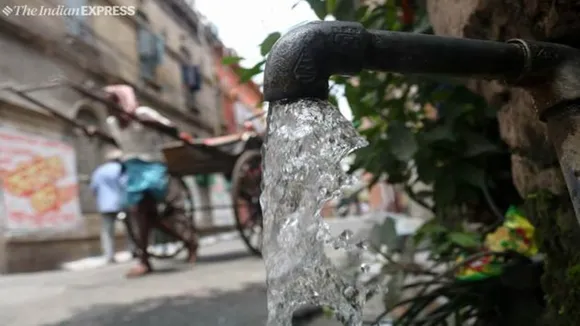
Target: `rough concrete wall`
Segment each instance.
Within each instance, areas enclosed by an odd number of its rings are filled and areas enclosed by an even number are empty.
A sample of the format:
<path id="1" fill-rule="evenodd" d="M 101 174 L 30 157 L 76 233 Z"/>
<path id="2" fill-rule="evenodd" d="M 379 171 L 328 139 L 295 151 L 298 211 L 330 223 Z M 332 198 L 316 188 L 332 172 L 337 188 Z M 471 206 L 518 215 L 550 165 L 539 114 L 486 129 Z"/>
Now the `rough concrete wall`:
<path id="1" fill-rule="evenodd" d="M 44 31 L 46 37 L 62 37 L 66 32 L 66 25 L 65 20 L 60 17 L 55 18 L 55 16 L 46 15 L 32 14 L 27 10 L 35 9 L 39 10 L 42 6 L 50 8 L 65 4 L 65 0 L 29 0 L 25 1 L 17 0 L 2 0 L 0 3 L 1 7 L 8 6 L 16 10 L 10 15 L 3 15 L 2 18 L 19 25 L 34 29 L 39 29 Z"/>
<path id="2" fill-rule="evenodd" d="M 196 37 L 165 11 L 161 7 L 156 1 L 145 1 L 140 8 L 148 17 L 154 32 L 165 35 L 166 47 L 166 53 L 164 61 L 158 71 L 160 82 L 164 87 L 162 96 L 166 101 L 174 103 L 186 111 L 185 102 L 185 94 L 183 90 L 180 63 L 181 65 L 180 51 L 182 47 L 188 50 L 192 57 L 192 64 L 200 65 L 204 80 L 201 88 L 194 96 L 200 112 L 199 117 L 212 127 L 219 126 L 218 112 L 221 108 L 217 102 L 214 64 L 213 63 L 213 49 L 202 39 L 202 25 L 198 25 L 199 35 Z"/>
<path id="3" fill-rule="evenodd" d="M 543 250 L 547 255 L 546 271 L 542 281 L 550 308 L 547 313 L 545 325 L 580 325 L 580 295 L 574 290 L 580 283 L 580 230 L 571 210 L 569 197 L 566 193 L 554 151 L 547 139 L 545 125 L 540 122 L 532 109 L 533 102 L 529 94 L 520 89 L 508 89 L 496 83 L 472 82 L 470 86 L 500 108 L 498 115 L 502 137 L 515 153 L 512 157 L 512 167 L 515 185 L 522 195 L 529 195 L 541 189 L 551 190 L 560 195 L 551 207 L 545 206 L 529 216 L 538 228 L 537 236 Z M 580 23 L 580 5 L 579 1 L 543 0 L 428 0 L 428 10 L 436 34 L 473 38 L 500 40 L 515 38 L 543 40 L 560 39 L 568 34 L 577 36 Z"/>
<path id="4" fill-rule="evenodd" d="M 563 1 L 519 0 L 430 0 L 427 5 L 431 21 L 437 34 L 462 37 L 497 40 L 507 40 L 513 38 L 536 39 L 543 40 L 549 38 L 562 36 L 567 30 L 564 26 L 580 25 L 580 19 L 577 15 L 580 9 Z M 496 83 L 480 82 L 471 81 L 470 86 L 486 97 L 491 103 L 500 107 L 499 116 L 501 133 L 505 142 L 519 154 L 512 156 L 514 182 L 521 194 L 528 194 L 540 189 L 549 189 L 558 193 L 564 190 L 559 167 L 548 164 L 555 161 L 555 153 L 546 137 L 546 126 L 537 119 L 532 109 L 532 98 L 520 89 L 508 89 Z"/>
<path id="5" fill-rule="evenodd" d="M 220 108 L 216 94 L 215 74 L 212 55 L 213 51 L 210 46 L 200 41 L 201 37 L 196 37 L 186 28 L 163 8 L 158 1 L 145 1 L 141 4 L 135 0 L 123 0 L 118 3 L 125 5 L 135 5 L 146 15 L 152 32 L 165 37 L 165 54 L 161 64 L 157 69 L 157 77 L 155 81 L 162 89 L 155 93 L 161 99 L 188 114 L 194 114 L 206 124 L 215 128 L 220 124 L 220 115 L 218 115 Z M 137 23 L 135 17 L 108 16 L 102 15 L 94 17 L 90 23 L 98 38 L 104 40 L 98 43 L 98 47 L 106 57 L 107 67 L 117 75 L 138 85 L 144 85 L 140 78 L 139 73 L 137 37 Z M 192 64 L 197 64 L 201 66 L 204 79 L 202 87 L 195 95 L 196 104 L 199 108 L 199 114 L 189 110 L 186 104 L 186 95 L 183 87 L 181 65 L 184 59 L 180 56 L 183 47 L 192 55 Z M 108 0 L 93 0 L 93 3 L 104 5 L 108 4 Z"/>
<path id="6" fill-rule="evenodd" d="M 10 271 L 28 271 L 52 268 L 69 258 L 80 258 L 89 254 L 98 254 L 98 250 L 87 251 L 75 248 L 86 238 L 92 240 L 91 248 L 98 248 L 98 237 L 100 230 L 100 216 L 87 215 L 85 219 L 86 224 L 78 230 L 61 233 L 47 232 L 38 232 L 25 237 L 33 248 L 42 247 L 45 252 L 36 255 L 43 255 L 44 259 L 33 259 L 34 255 L 26 255 L 29 245 L 23 244 L 11 248 L 10 241 L 15 239 L 6 239 L 0 233 L 0 250 L 23 250 L 22 252 L 10 251 L 0 252 L 0 273 Z M 3 54 L 0 58 L 0 84 L 9 83 L 17 85 L 27 85 L 44 82 L 59 76 L 67 76 L 74 79 L 83 79 L 84 73 L 65 64 L 56 62 L 22 43 L 0 34 L 0 46 Z M 6 105 L 0 104 L 0 126 L 7 125 L 27 133 L 58 140 L 72 141 L 65 125 L 48 116 L 46 112 L 32 106 L 27 102 L 16 96 L 7 92 L 0 92 L 0 100 L 14 105 Z M 91 102 L 81 98 L 78 94 L 61 89 L 54 90 L 35 92 L 33 96 L 71 118 L 76 116 L 78 109 L 83 106 L 99 108 Z M 67 243 L 62 243 L 61 239 L 76 237 L 80 239 L 74 245 Z M 103 111 L 95 110 L 95 114 L 104 120 Z M 54 242 L 46 244 L 40 240 L 50 237 Z M 85 207 L 85 211 L 90 211 L 90 208 Z M 3 245 L 7 240 L 6 249 Z M 34 114 L 29 111 L 39 112 Z M 67 247 L 71 252 L 66 252 Z M 17 239 L 23 240 L 21 236 Z"/>
<path id="7" fill-rule="evenodd" d="M 130 19 L 123 17 L 103 15 L 92 16 L 91 26 L 94 33 L 99 41 L 95 42 L 102 54 L 108 70 L 113 72 L 123 79 L 136 82 L 139 76 L 137 46 L 137 37 L 134 24 Z M 97 2 L 100 5 L 105 3 Z"/>

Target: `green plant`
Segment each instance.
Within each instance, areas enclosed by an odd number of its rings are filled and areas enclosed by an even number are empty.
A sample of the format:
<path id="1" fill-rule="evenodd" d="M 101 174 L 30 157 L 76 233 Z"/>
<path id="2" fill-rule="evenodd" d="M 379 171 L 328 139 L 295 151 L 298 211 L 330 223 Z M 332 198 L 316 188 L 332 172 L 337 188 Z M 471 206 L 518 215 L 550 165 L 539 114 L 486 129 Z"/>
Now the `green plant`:
<path id="1" fill-rule="evenodd" d="M 543 293 L 540 288 L 540 278 L 543 264 L 514 252 L 499 252 L 493 253 L 482 251 L 484 235 L 457 230 L 450 230 L 433 221 L 423 226 L 412 241 L 426 244 L 423 249 L 429 253 L 425 259 L 416 259 L 416 248 L 411 240 L 397 252 L 392 249 L 396 235 L 394 224 L 388 219 L 382 224 L 376 226 L 370 241 L 370 247 L 378 256 L 382 262 L 381 272 L 371 278 L 366 285 L 371 288 L 388 288 L 387 293 L 382 297 L 387 309 L 372 322 L 376 324 L 386 316 L 395 320 L 395 325 L 479 325 L 483 326 L 536 325 L 544 308 Z M 471 280 L 463 280 L 457 277 L 463 268 L 477 261 L 494 256 L 502 265 L 502 274 Z"/>
<path id="2" fill-rule="evenodd" d="M 501 217 L 501 212 L 511 204 L 518 204 L 521 200 L 512 183 L 509 152 L 499 136 L 496 110 L 488 106 L 485 101 L 462 85 L 450 80 L 428 78 L 424 76 L 406 76 L 390 73 L 365 71 L 353 78 L 338 76 L 331 77 L 331 84 L 342 87 L 353 114 L 353 123 L 367 139 L 370 145 L 357 151 L 353 169 L 363 169 L 375 176 L 375 183 L 385 174 L 390 184 L 402 184 L 410 197 L 416 202 L 434 211 L 441 216 L 456 216 L 461 212 L 461 219 L 469 219 L 489 223 Z M 373 7 L 349 0 L 307 0 L 320 20 L 332 15 L 336 20 L 355 20 L 370 28 L 419 32 L 430 32 L 430 27 L 424 7 L 407 1 L 387 1 L 383 4 Z M 248 80 L 263 71 L 264 59 L 252 67 L 238 69 L 242 80 Z M 274 31 L 260 45 L 262 55 L 266 56 L 281 33 Z M 415 191 L 415 185 L 420 183 L 432 185 L 432 191 Z M 242 58 L 225 58 L 224 63 L 239 62 Z M 427 204 L 427 198 L 433 198 L 434 206 Z M 429 116 L 435 109 L 437 117 Z M 331 96 L 331 102 L 336 103 L 336 98 Z M 363 128 L 365 120 L 370 127 Z"/>
<path id="3" fill-rule="evenodd" d="M 461 226 L 464 220 L 482 222 L 491 226 L 502 220 L 504 211 L 512 204 L 521 204 L 521 199 L 512 182 L 510 155 L 507 147 L 500 138 L 496 110 L 462 84 L 453 80 L 423 76 L 405 76 L 393 73 L 364 71 L 355 77 L 333 76 L 330 81 L 334 88 L 342 88 L 353 113 L 353 123 L 369 142 L 368 146 L 357 151 L 352 170 L 363 169 L 375 176 L 374 183 L 386 176 L 389 183 L 402 185 L 411 199 L 434 212 L 437 218 L 422 229 L 418 236 L 421 243 L 428 242 L 429 258 L 421 265 L 381 249 L 381 244 L 376 244 L 374 249 L 385 261 L 382 272 L 370 281 L 380 284 L 388 278 L 391 292 L 397 294 L 397 284 L 401 285 L 399 293 L 419 289 L 409 301 L 400 301 L 400 294 L 385 299 L 387 308 L 406 306 L 405 314 L 398 319 L 400 325 L 447 325 L 452 316 L 460 326 L 466 319 L 475 320 L 476 325 L 532 325 L 535 317 L 542 311 L 538 269 L 542 266 L 514 253 L 501 254 L 507 271 L 500 276 L 470 282 L 460 281 L 455 278 L 455 271 L 465 263 L 455 263 L 460 255 L 467 255 L 466 262 L 478 257 L 483 235 L 464 231 Z M 338 20 L 357 21 L 369 28 L 430 34 L 431 30 L 423 1 L 398 0 L 372 6 L 354 0 L 306 0 L 320 20 L 331 16 Z M 242 80 L 249 80 L 263 71 L 264 59 L 252 67 L 238 69 Z M 265 57 L 281 33 L 276 32 L 269 35 L 261 45 L 261 52 Z M 532 276 L 514 288 L 505 282 L 507 277 L 518 280 L 518 273 Z M 428 281 L 405 283 L 410 275 L 427 277 Z M 432 185 L 431 190 L 415 190 L 417 184 Z M 431 310 L 433 303 L 442 298 L 447 302 Z M 535 313 L 522 316 L 527 304 Z M 389 226 L 383 226 L 380 232 L 387 235 Z M 336 99 L 331 91 L 330 101 L 336 104 Z M 385 246 L 392 249 L 395 244 L 389 243 Z M 242 58 L 229 58 L 238 63 Z"/>

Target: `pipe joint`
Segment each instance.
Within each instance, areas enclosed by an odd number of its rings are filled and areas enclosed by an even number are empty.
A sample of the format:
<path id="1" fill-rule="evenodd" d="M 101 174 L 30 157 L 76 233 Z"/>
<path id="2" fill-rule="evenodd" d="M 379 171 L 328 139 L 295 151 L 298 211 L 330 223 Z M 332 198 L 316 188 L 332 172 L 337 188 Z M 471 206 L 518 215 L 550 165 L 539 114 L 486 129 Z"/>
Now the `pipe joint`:
<path id="1" fill-rule="evenodd" d="M 359 73 L 363 67 L 366 48 L 370 42 L 371 36 L 360 23 L 316 21 L 304 24 L 295 28 L 283 36 L 277 41 L 268 55 L 264 76 L 264 92 L 265 100 L 272 101 L 287 99 L 311 98 L 328 99 L 328 80 L 331 75 L 351 75 Z"/>

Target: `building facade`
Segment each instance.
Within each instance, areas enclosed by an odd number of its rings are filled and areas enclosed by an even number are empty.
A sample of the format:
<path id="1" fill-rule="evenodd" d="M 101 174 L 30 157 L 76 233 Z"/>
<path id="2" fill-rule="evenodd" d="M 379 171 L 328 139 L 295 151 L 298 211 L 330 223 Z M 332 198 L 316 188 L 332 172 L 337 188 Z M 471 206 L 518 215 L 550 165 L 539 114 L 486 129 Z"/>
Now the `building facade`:
<path id="1" fill-rule="evenodd" d="M 135 89 L 141 105 L 146 105 L 156 109 L 176 123 L 179 128 L 199 137 L 206 137 L 221 134 L 223 127 L 222 94 L 216 77 L 212 26 L 201 21 L 200 15 L 184 0 L 4 0 L 1 4 L 20 10 L 20 14 L 0 15 L 0 86 L 9 84 L 18 87 L 40 83 L 63 77 L 79 83 L 89 82 L 97 87 L 117 83 L 131 84 Z M 100 221 L 88 183 L 90 174 L 102 161 L 105 144 L 95 139 L 90 139 L 61 120 L 56 119 L 40 108 L 12 93 L 0 90 L 0 127 L 16 133 L 38 138 L 45 138 L 68 145 L 74 149 L 76 160 L 75 172 L 78 185 L 78 204 L 82 213 L 82 222 L 66 229 L 22 227 L 14 231 L 6 222 L 7 218 L 0 219 L 0 272 L 32 271 L 57 267 L 63 261 L 99 254 L 98 228 Z M 52 107 L 68 118 L 104 129 L 107 108 L 66 88 L 53 88 L 33 92 L 34 98 Z M 126 15 L 25 15 L 22 10 L 34 8 L 80 8 L 84 6 L 124 6 L 132 10 Z M 4 201 L 0 204 L 0 214 L 9 209 L 11 204 Z M 155 141 L 160 145 L 168 139 L 159 134 Z"/>
<path id="2" fill-rule="evenodd" d="M 261 104 L 263 100 L 263 96 L 259 86 L 252 81 L 242 83 L 236 70 L 240 67 L 237 64 L 227 65 L 222 64 L 224 58 L 236 56 L 235 52 L 227 48 L 220 42 L 216 42 L 214 46 L 215 68 L 219 84 L 222 91 L 223 114 L 226 125 L 224 127 L 227 133 L 233 133 L 237 132 L 241 129 L 244 120 L 263 112 Z M 253 120 L 254 125 L 260 130 L 265 128 L 265 117 Z"/>

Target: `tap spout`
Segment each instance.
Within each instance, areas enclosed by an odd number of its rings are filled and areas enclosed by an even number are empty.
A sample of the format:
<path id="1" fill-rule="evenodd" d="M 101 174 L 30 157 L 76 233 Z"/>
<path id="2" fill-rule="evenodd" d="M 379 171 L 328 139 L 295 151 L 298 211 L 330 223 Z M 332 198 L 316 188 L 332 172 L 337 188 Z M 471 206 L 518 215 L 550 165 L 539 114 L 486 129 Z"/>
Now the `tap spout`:
<path id="1" fill-rule="evenodd" d="M 371 36 L 360 23 L 315 21 L 307 23 L 291 30 L 280 38 L 273 46 L 268 56 L 264 73 L 264 90 L 265 100 L 270 101 L 285 99 L 294 99 L 311 97 L 324 99 L 328 98 L 328 80 L 330 76 L 336 74 L 351 75 L 359 73 L 363 68 L 365 60 L 365 53 L 371 40 Z"/>
<path id="2" fill-rule="evenodd" d="M 271 102 L 307 98 L 328 99 L 328 79 L 332 74 L 353 75 L 364 69 L 409 74 L 441 75 L 456 77 L 500 80 L 526 89 L 534 100 L 533 108 L 542 121 L 547 122 L 550 138 L 554 144 L 574 205 L 575 212 L 580 224 L 580 195 L 577 191 L 577 177 L 580 173 L 580 152 L 576 149 L 580 147 L 580 113 L 580 50 L 561 44 L 519 40 L 500 42 L 374 30 L 366 30 L 360 23 L 336 22 L 313 22 L 297 27 L 279 39 L 272 49 L 267 59 L 264 75 L 264 99 Z"/>
<path id="3" fill-rule="evenodd" d="M 319 21 L 304 24 L 295 28 L 280 38 L 273 47 L 267 59 L 264 75 L 264 96 L 267 101 L 304 98 L 310 97 L 324 99 L 328 98 L 328 80 L 331 75 L 354 75 L 365 69 L 410 74 L 426 74 L 465 78 L 494 79 L 513 83 L 531 76 L 546 78 L 571 55 L 578 59 L 577 50 L 563 45 L 518 40 L 503 42 L 456 38 L 410 33 L 373 30 L 366 30 L 360 23 L 331 21 Z"/>

